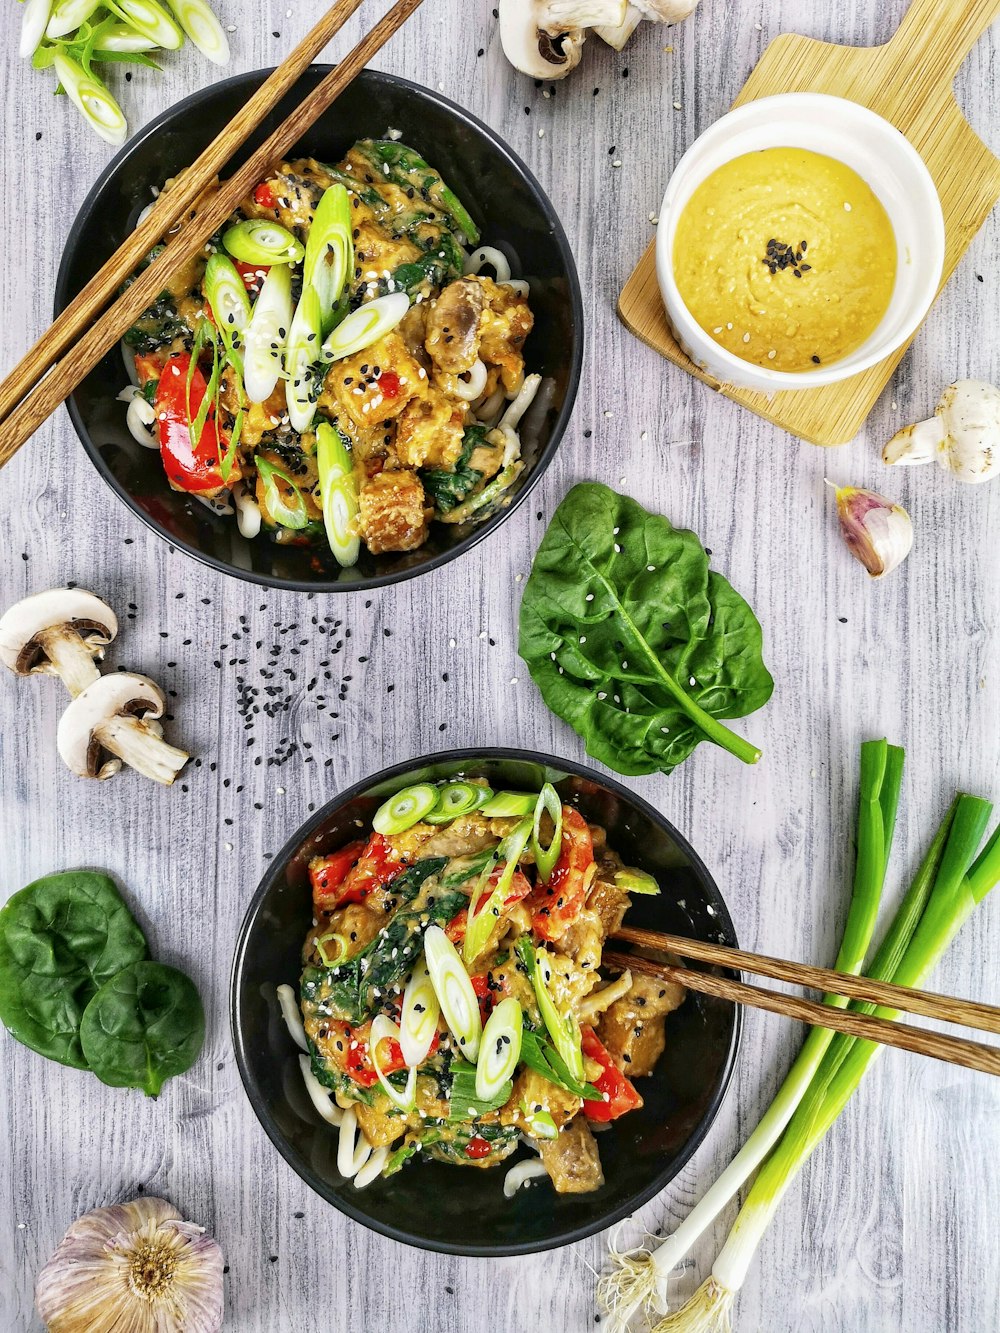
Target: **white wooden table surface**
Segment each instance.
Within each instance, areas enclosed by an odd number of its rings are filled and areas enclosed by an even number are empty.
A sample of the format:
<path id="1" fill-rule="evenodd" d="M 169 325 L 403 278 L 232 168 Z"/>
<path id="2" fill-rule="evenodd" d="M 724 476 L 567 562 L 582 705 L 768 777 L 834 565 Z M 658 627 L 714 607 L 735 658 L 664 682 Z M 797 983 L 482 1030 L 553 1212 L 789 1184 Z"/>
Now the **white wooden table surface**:
<path id="1" fill-rule="evenodd" d="M 314 1196 L 272 1151 L 242 1091 L 231 1047 L 226 992 L 235 933 L 266 859 L 314 808 L 358 777 L 439 746 L 522 743 L 583 760 L 583 745 L 544 708 L 515 652 L 518 596 L 544 521 L 573 480 L 599 477 L 698 532 L 760 617 L 776 689 L 771 705 L 740 728 L 764 746 L 755 771 L 705 744 L 676 774 L 633 782 L 692 838 L 718 879 L 746 946 L 817 962 L 831 961 L 846 898 L 858 742 L 883 733 L 909 753 L 892 880 L 895 895 L 956 786 L 1000 798 L 1000 484 L 964 488 L 936 469 L 887 473 L 878 451 L 895 426 L 928 414 L 946 382 L 967 375 L 1000 381 L 1000 223 L 995 215 L 978 237 L 858 441 L 830 453 L 800 445 L 662 363 L 616 323 L 614 298 L 646 241 L 671 163 L 728 106 L 770 38 L 788 28 L 859 44 L 888 39 L 905 2 L 820 4 L 706 0 L 692 22 L 670 31 L 646 24 L 621 57 L 593 40 L 582 67 L 549 98 L 505 65 L 489 0 L 429 0 L 376 63 L 443 91 L 484 118 L 526 159 L 548 190 L 574 244 L 585 295 L 588 354 L 575 415 L 558 457 L 528 505 L 486 543 L 436 576 L 325 606 L 223 578 L 168 550 L 99 481 L 60 411 L 0 478 L 0 604 L 72 579 L 135 611 L 109 656 L 176 689 L 174 735 L 205 762 L 169 791 L 126 775 L 105 786 L 72 780 L 54 752 L 61 689 L 43 681 L 0 680 L 1 899 L 38 875 L 79 864 L 104 867 L 125 885 L 160 957 L 191 970 L 207 1003 L 210 1033 L 202 1060 L 154 1103 L 50 1064 L 0 1034 L 0 1330 L 34 1330 L 33 1278 L 70 1222 L 87 1209 L 146 1191 L 165 1195 L 218 1236 L 229 1261 L 227 1326 L 244 1333 L 315 1329 L 432 1333 L 533 1329 L 578 1333 L 595 1325 L 592 1267 L 601 1268 L 606 1236 L 535 1258 L 484 1262 L 426 1254 L 366 1233 Z M 1000 1327 L 1000 1082 L 894 1052 L 877 1066 L 786 1202 L 759 1255 L 738 1306 L 738 1328 L 776 1333 L 991 1333 Z M 3 0 L 0 125 L 0 362 L 6 367 L 48 320 L 57 262 L 77 207 L 111 154 L 13 53 L 17 8 Z M 351 679 L 337 730 L 303 697 L 283 717 L 257 719 L 257 755 L 286 738 L 312 741 L 313 764 L 254 765 L 236 718 L 234 678 L 210 663 L 245 614 L 265 656 L 274 622 L 302 624 L 318 611 L 347 615 L 353 635 L 336 664 Z M 802 1033 L 778 1019 L 749 1012 L 737 1078 L 712 1133 L 677 1181 L 625 1228 L 626 1239 L 680 1218 L 749 1132 L 787 1067 Z M 917 536 L 911 559 L 884 584 L 871 584 L 840 543 L 824 477 L 884 489 L 911 509 Z M 306 30 L 319 6 L 298 0 L 218 0 L 232 33 L 234 71 L 274 63 Z M 961 934 L 935 980 L 946 991 L 1000 1001 L 1000 894 Z M 189 50 L 158 77 L 138 72 L 123 99 L 134 128 L 216 74 Z M 1000 150 L 997 29 L 962 69 L 959 98 L 980 135 Z M 705 1273 L 724 1234 L 722 1222 L 676 1285 L 686 1294 Z M 302 664 L 324 655 L 322 643 L 301 647 Z"/>

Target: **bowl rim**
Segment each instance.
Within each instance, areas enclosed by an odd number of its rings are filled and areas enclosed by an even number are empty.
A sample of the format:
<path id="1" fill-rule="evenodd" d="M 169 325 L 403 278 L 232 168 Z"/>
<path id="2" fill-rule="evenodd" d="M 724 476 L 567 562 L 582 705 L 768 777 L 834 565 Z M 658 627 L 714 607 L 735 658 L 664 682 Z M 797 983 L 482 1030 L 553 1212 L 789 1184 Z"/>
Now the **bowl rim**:
<path id="1" fill-rule="evenodd" d="M 835 94 L 805 91 L 780 93 L 754 99 L 724 113 L 694 139 L 672 170 L 661 202 L 660 215 L 672 223 L 657 230 L 655 260 L 657 281 L 668 322 L 678 313 L 687 321 L 682 336 L 689 344 L 703 343 L 707 372 L 724 384 L 767 393 L 826 387 L 861 375 L 899 351 L 918 331 L 936 301 L 943 277 L 947 239 L 940 193 L 921 152 L 891 121 L 864 104 Z M 888 344 L 875 348 L 845 370 L 846 356 L 817 371 L 779 371 L 747 362 L 714 341 L 695 320 L 679 292 L 673 270 L 672 246 L 677 217 L 671 196 L 690 172 L 707 139 L 721 127 L 738 126 L 766 109 L 777 115 L 801 108 L 815 112 L 829 109 L 831 104 L 849 108 L 849 114 L 879 130 L 924 181 L 936 205 L 927 221 L 930 257 L 938 260 L 918 287 L 922 300 L 920 314 L 902 324 L 900 334 Z M 875 338 L 884 318 L 869 337 Z"/>
<path id="2" fill-rule="evenodd" d="M 364 592 L 394 585 L 441 568 L 479 544 L 522 505 L 550 465 L 566 431 L 575 405 L 581 379 L 586 335 L 582 292 L 572 247 L 551 200 L 532 171 L 505 141 L 477 115 L 436 91 L 392 73 L 365 68 L 355 82 L 373 82 L 403 89 L 418 100 L 426 99 L 481 135 L 526 183 L 550 229 L 564 267 L 575 335 L 568 373 L 566 395 L 546 443 L 518 493 L 506 505 L 447 550 L 414 567 L 354 581 L 285 579 L 253 570 L 242 569 L 171 534 L 133 498 L 106 463 L 84 423 L 73 393 L 65 402 L 77 437 L 98 472 L 123 503 L 156 535 L 205 566 L 241 581 L 279 591 L 326 593 Z M 73 220 L 64 245 L 55 284 L 54 311 L 56 316 L 69 304 L 68 282 L 71 257 L 75 254 L 77 233 L 100 205 L 102 195 L 111 179 L 124 168 L 133 152 L 179 116 L 197 109 L 216 93 L 268 77 L 274 66 L 245 72 L 208 84 L 168 107 L 142 127 L 112 158 L 84 199 Z M 313 63 L 305 74 L 326 74 L 335 67 L 329 63 Z"/>
<path id="3" fill-rule="evenodd" d="M 720 928 L 737 948 L 738 940 L 730 913 L 712 874 L 689 842 L 662 813 L 624 785 L 584 765 L 539 751 L 512 747 L 463 747 L 426 754 L 394 765 L 362 779 L 336 795 L 305 821 L 274 857 L 252 897 L 239 928 L 230 975 L 229 996 L 231 1034 L 242 1085 L 253 1112 L 275 1148 L 297 1176 L 319 1196 L 355 1222 L 390 1239 L 423 1250 L 475 1258 L 513 1256 L 543 1252 L 576 1242 L 605 1230 L 633 1214 L 673 1182 L 707 1136 L 718 1115 L 732 1082 L 743 1038 L 743 1009 L 735 1005 L 732 1031 L 721 1077 L 705 1110 L 674 1164 L 658 1172 L 628 1201 L 603 1213 L 598 1219 L 564 1230 L 541 1243 L 533 1241 L 510 1244 L 455 1244 L 424 1239 L 411 1230 L 374 1220 L 348 1198 L 334 1193 L 296 1157 L 269 1111 L 256 1100 L 258 1091 L 244 1042 L 239 1008 L 240 990 L 248 942 L 264 901 L 291 858 L 333 811 L 374 787 L 404 776 L 426 765 L 443 762 L 518 760 L 541 764 L 601 785 L 663 828 L 688 858 L 691 867 L 715 908 Z"/>

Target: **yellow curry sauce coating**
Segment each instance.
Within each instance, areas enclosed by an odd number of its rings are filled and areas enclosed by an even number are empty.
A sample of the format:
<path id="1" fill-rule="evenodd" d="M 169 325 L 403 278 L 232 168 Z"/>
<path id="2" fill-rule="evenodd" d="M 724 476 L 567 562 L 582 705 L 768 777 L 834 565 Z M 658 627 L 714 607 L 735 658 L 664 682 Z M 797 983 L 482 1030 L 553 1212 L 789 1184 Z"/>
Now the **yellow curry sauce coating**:
<path id="1" fill-rule="evenodd" d="M 729 352 L 755 365 L 790 372 L 808 371 L 845 357 L 867 339 L 883 317 L 893 292 L 898 258 L 894 232 L 886 211 L 868 184 L 853 169 L 831 157 L 796 147 L 765 149 L 737 157 L 716 170 L 695 190 L 679 218 L 673 253 L 674 272 L 681 298 L 700 327 Z"/>

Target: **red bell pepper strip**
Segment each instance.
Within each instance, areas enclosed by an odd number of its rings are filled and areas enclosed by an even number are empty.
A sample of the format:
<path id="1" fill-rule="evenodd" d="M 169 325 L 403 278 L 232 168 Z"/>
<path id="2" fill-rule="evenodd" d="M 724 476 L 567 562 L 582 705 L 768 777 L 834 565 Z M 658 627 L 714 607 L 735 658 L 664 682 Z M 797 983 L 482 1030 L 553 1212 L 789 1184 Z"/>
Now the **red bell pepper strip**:
<path id="1" fill-rule="evenodd" d="M 500 998 L 507 996 L 510 992 L 509 982 L 503 977 L 498 981 L 494 980 L 490 972 L 487 972 L 470 977 L 471 984 L 479 1002 L 482 1021 L 484 1025 Z"/>
<path id="2" fill-rule="evenodd" d="M 545 940 L 558 940 L 577 916 L 584 905 L 593 875 L 587 873 L 594 862 L 592 838 L 586 821 L 575 808 L 564 804 L 562 811 L 562 841 L 559 857 L 547 883 L 536 886 L 528 903 L 532 911 L 533 930 L 538 937 Z"/>
<path id="3" fill-rule="evenodd" d="M 629 1079 L 617 1068 L 610 1054 L 591 1027 L 582 1027 L 582 1048 L 584 1056 L 601 1064 L 603 1070 L 599 1078 L 590 1081 L 605 1096 L 599 1101 L 583 1101 L 583 1111 L 588 1119 L 600 1122 L 611 1121 L 643 1104 L 643 1100 Z"/>
<path id="4" fill-rule="evenodd" d="M 531 892 L 531 884 L 518 869 L 512 877 L 509 894 L 505 897 L 502 907 L 504 912 L 516 903 L 526 898 Z M 468 920 L 468 909 L 463 909 L 445 926 L 445 933 L 452 943 L 457 943 L 464 939 Z M 486 907 L 490 894 L 484 890 L 480 897 L 476 907 L 476 916 Z M 489 886 L 495 887 L 502 873 L 502 868 L 497 868 L 490 877 Z"/>
<path id="5" fill-rule="evenodd" d="M 356 864 L 350 869 L 343 882 L 337 906 L 363 902 L 374 892 L 390 883 L 402 869 L 403 862 L 386 838 L 381 834 L 373 833 Z"/>
<path id="6" fill-rule="evenodd" d="M 234 265 L 242 278 L 248 293 L 252 296 L 258 295 L 269 270 L 269 266 L 260 264 L 251 264 L 234 259 Z"/>
<path id="7" fill-rule="evenodd" d="M 330 1039 L 333 1043 L 332 1058 L 355 1083 L 364 1088 L 372 1087 L 379 1079 L 371 1061 L 369 1043 L 371 1019 L 363 1024 L 356 1026 L 341 1022 L 330 1022 Z M 400 1071 L 406 1067 L 399 1042 L 391 1038 L 381 1044 L 380 1063 L 384 1075 Z M 440 1037 L 435 1033 L 427 1059 L 437 1051 Z"/>
<path id="8" fill-rule="evenodd" d="M 327 856 L 315 858 L 309 864 L 309 874 L 313 892 L 313 901 L 317 912 L 330 912 L 340 905 L 342 898 L 340 890 L 346 877 L 361 855 L 365 847 L 364 840 L 357 840 Z"/>
<path id="9" fill-rule="evenodd" d="M 197 494 L 215 492 L 237 480 L 241 474 L 238 458 L 234 458 L 228 479 L 223 480 L 220 464 L 226 445 L 217 428 L 214 409 L 210 408 L 196 445 L 192 447 L 189 420 L 196 419 L 207 391 L 207 384 L 199 366 L 194 368 L 188 395 L 189 353 L 183 353 L 169 357 L 158 383 L 154 405 L 156 415 L 162 463 L 170 485 L 177 490 Z"/>

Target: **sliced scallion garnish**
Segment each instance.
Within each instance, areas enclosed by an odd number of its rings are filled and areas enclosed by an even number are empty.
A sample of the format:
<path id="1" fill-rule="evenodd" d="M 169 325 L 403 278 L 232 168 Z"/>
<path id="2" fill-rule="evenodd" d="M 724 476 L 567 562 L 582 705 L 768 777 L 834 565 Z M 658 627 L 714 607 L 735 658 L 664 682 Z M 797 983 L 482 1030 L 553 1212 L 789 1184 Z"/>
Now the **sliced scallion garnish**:
<path id="1" fill-rule="evenodd" d="M 393 1104 L 399 1109 L 405 1112 L 411 1110 L 415 1102 L 416 1084 L 416 1067 L 410 1067 L 405 1087 L 402 1093 L 390 1083 L 383 1070 L 379 1060 L 379 1048 L 382 1042 L 388 1040 L 400 1041 L 400 1029 L 385 1014 L 379 1014 L 372 1019 L 369 1038 L 369 1058 L 383 1090 Z"/>
<path id="2" fill-rule="evenodd" d="M 289 422 L 293 429 L 301 435 L 311 427 L 315 411 L 317 377 L 313 368 L 319 360 L 321 347 L 320 306 L 319 298 L 314 288 L 307 283 L 304 287 L 291 324 L 285 356 L 287 378 L 285 388 Z"/>
<path id="3" fill-rule="evenodd" d="M 426 1058 L 432 1045 L 440 1012 L 440 1007 L 425 963 L 422 958 L 416 965 L 404 990 L 401 1008 L 400 1029 L 400 1044 L 404 1060 L 408 1067 L 418 1067 Z"/>
<path id="4" fill-rule="evenodd" d="M 244 363 L 246 392 L 251 402 L 264 402 L 274 390 L 281 372 L 281 362 L 293 314 L 290 269 L 282 264 L 270 267 L 252 311 L 251 319 L 246 331 Z"/>
<path id="5" fill-rule="evenodd" d="M 476 809 L 481 811 L 493 798 L 494 794 L 493 789 L 484 785 L 474 784 L 477 794 L 477 800 Z"/>
<path id="6" fill-rule="evenodd" d="M 477 809 L 480 801 L 479 794 L 483 789 L 468 782 L 453 781 L 440 788 L 437 805 L 425 818 L 428 823 L 439 825 L 446 824 Z"/>
<path id="7" fill-rule="evenodd" d="M 254 461 L 264 488 L 264 505 L 270 518 L 280 526 L 293 530 L 299 530 L 307 526 L 309 517 L 304 497 L 298 487 L 285 471 L 257 454 Z M 279 480 L 289 489 L 290 494 L 282 492 L 278 485 Z"/>
<path id="8" fill-rule="evenodd" d="M 551 967 L 548 954 L 544 948 L 535 948 L 527 935 L 519 937 L 515 946 L 527 970 L 532 982 L 539 1011 L 556 1051 L 566 1065 L 572 1077 L 582 1082 L 584 1075 L 581 1032 L 578 1021 L 570 1009 L 563 1015 L 557 1007 L 550 991 Z"/>
<path id="9" fill-rule="evenodd" d="M 398 325 L 409 309 L 409 297 L 404 293 L 396 292 L 368 302 L 351 313 L 336 327 L 323 344 L 323 356 L 330 361 L 340 360 L 361 351 L 378 341 Z"/>
<path id="10" fill-rule="evenodd" d="M 392 796 L 379 807 L 372 821 L 373 829 L 382 836 L 389 836 L 403 832 L 419 822 L 437 803 L 437 790 L 432 784 L 422 783 L 409 786 Z"/>
<path id="11" fill-rule="evenodd" d="M 254 218 L 234 224 L 223 233 L 222 241 L 225 248 L 233 258 L 247 264 L 264 266 L 283 265 L 301 262 L 304 254 L 304 248 L 291 231 L 276 222 L 263 218 Z"/>
<path id="12" fill-rule="evenodd" d="M 158 49 L 154 40 L 123 23 L 102 23 L 95 32 L 93 38 L 93 50 L 96 58 L 103 52 L 126 55 L 139 54 Z"/>
<path id="13" fill-rule="evenodd" d="M 558 1138 L 559 1130 L 550 1112 L 543 1108 L 538 1109 L 522 1100 L 520 1106 L 528 1135 L 537 1139 L 553 1139 Z"/>
<path id="14" fill-rule="evenodd" d="M 466 962 L 471 964 L 486 947 L 506 899 L 520 857 L 526 848 L 532 832 L 532 820 L 525 817 L 503 841 L 497 849 L 497 857 L 506 863 L 488 899 L 480 910 L 476 911 L 479 886 L 470 904 L 468 921 L 463 946 L 463 954 Z M 482 875 L 488 878 L 493 867 L 487 865 Z"/>
<path id="15" fill-rule="evenodd" d="M 512 1078 L 519 1061 L 523 1028 L 523 1014 L 519 1002 L 512 996 L 500 1001 L 491 1012 L 483 1030 L 476 1070 L 476 1092 L 479 1099 L 486 1100 L 497 1095 L 500 1088 Z"/>
<path id="16" fill-rule="evenodd" d="M 198 49 L 209 59 L 219 65 L 226 64 L 231 56 L 228 39 L 217 17 L 206 0 L 167 0 L 182 29 Z"/>
<path id="17" fill-rule="evenodd" d="M 353 221 L 349 193 L 342 184 L 334 184 L 325 191 L 315 210 L 308 234 L 303 265 L 303 281 L 315 289 L 319 299 L 323 335 L 329 333 L 335 322 L 335 311 L 348 278 L 354 268 L 354 252 L 352 234 Z"/>
<path id="18" fill-rule="evenodd" d="M 104 6 L 134 28 L 148 37 L 165 50 L 177 50 L 183 45 L 184 33 L 167 11 L 155 0 L 103 0 Z"/>
<path id="19" fill-rule="evenodd" d="M 51 13 L 47 23 L 44 27 L 44 35 L 51 40 L 57 40 L 75 32 L 80 26 L 88 21 L 101 4 L 103 0 L 55 0 L 54 4 L 50 4 Z M 32 53 L 38 44 L 39 36 L 28 54 Z"/>
<path id="20" fill-rule="evenodd" d="M 52 0 L 26 0 L 22 14 L 19 48 L 19 58 L 29 59 L 34 53 L 46 32 L 52 7 Z"/>
<path id="21" fill-rule="evenodd" d="M 359 512 L 358 488 L 354 475 L 352 458 L 337 428 L 323 422 L 317 429 L 317 467 L 326 536 L 333 554 L 342 567 L 351 567 L 357 562 L 360 551 L 360 539 L 356 530 L 356 522 Z"/>
<path id="22" fill-rule="evenodd" d="M 659 884 L 651 874 L 637 869 L 624 869 L 615 873 L 614 878 L 615 885 L 628 893 L 643 895 L 658 895 L 660 891 Z"/>
<path id="23" fill-rule="evenodd" d="M 464 1057 L 474 1064 L 478 1055 L 482 1030 L 482 1024 L 478 1001 L 468 973 L 457 951 L 443 930 L 438 925 L 430 925 L 424 934 L 424 946 L 427 968 L 445 1020 Z"/>
<path id="24" fill-rule="evenodd" d="M 547 883 L 558 860 L 562 842 L 562 804 L 558 794 L 552 784 L 546 783 L 539 794 L 533 814 L 532 847 L 539 878 L 543 883 Z M 553 822 L 554 832 L 547 847 L 542 844 L 540 838 L 541 817 L 547 810 Z"/>
<path id="25" fill-rule="evenodd" d="M 52 65 L 66 93 L 98 134 L 109 143 L 119 147 L 124 142 L 127 135 L 127 123 L 123 112 L 104 84 L 93 76 L 86 73 L 82 66 L 59 50 L 52 57 Z"/>
<path id="26" fill-rule="evenodd" d="M 245 283 L 231 260 L 220 252 L 216 252 L 208 260 L 203 281 L 203 290 L 211 308 L 214 321 L 230 353 L 239 347 L 252 315 L 252 310 Z"/>
<path id="27" fill-rule="evenodd" d="M 481 813 L 488 818 L 522 817 L 528 815 L 533 815 L 538 794 L 509 791 L 501 791 L 494 794 L 481 806 Z"/>

